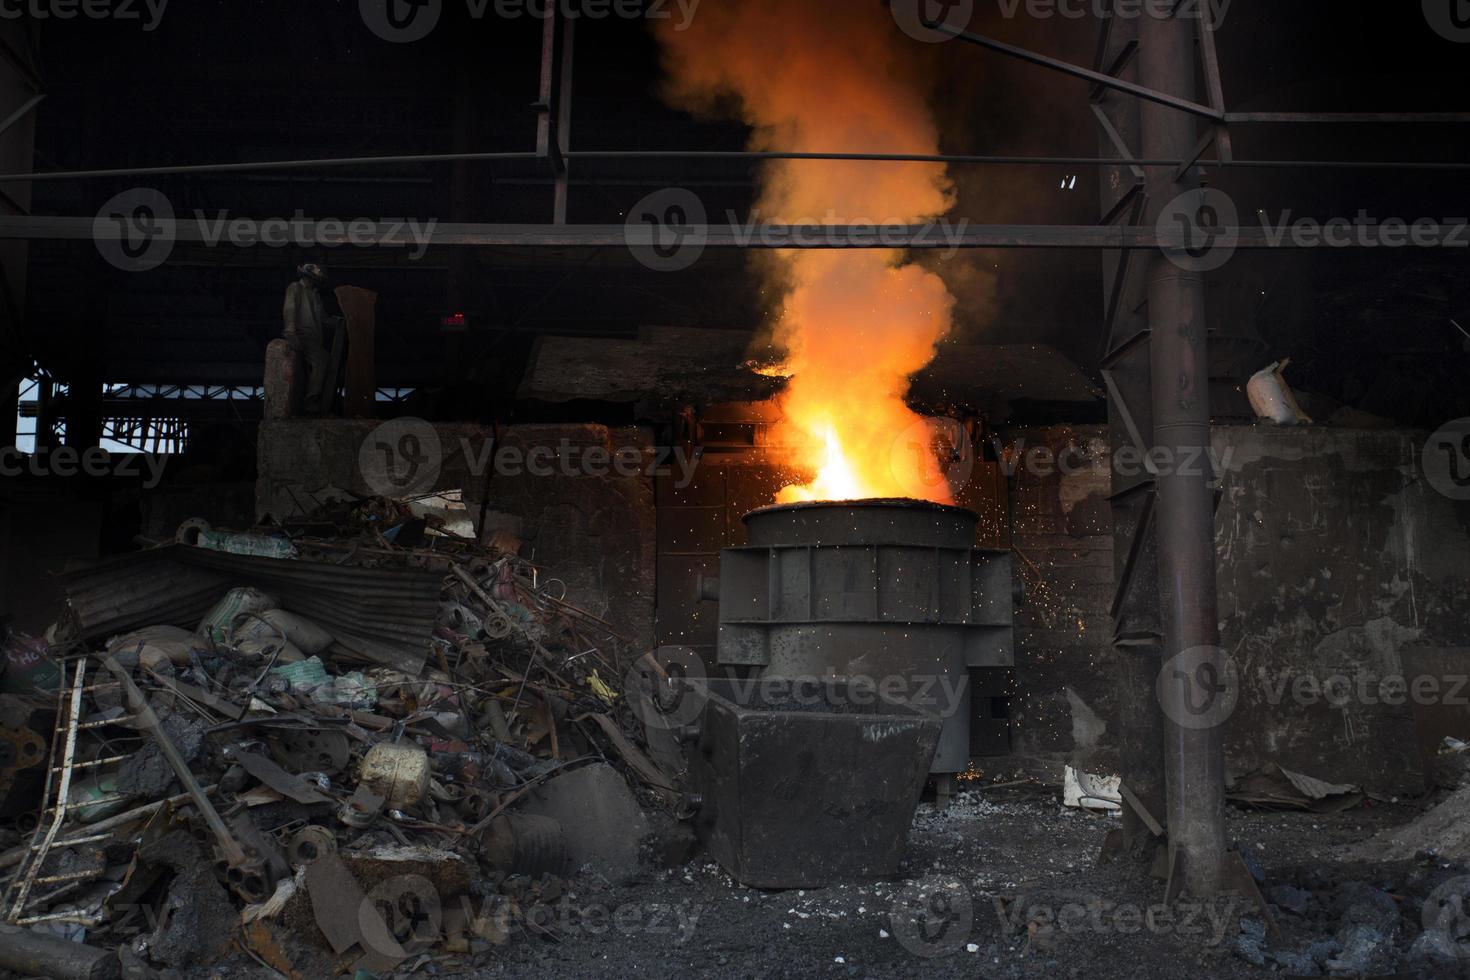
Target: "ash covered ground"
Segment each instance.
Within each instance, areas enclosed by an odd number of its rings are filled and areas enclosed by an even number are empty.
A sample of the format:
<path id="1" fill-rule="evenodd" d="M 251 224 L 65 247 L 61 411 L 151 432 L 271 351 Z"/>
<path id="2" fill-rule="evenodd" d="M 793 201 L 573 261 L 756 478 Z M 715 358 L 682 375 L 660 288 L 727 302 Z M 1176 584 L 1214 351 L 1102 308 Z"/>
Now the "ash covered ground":
<path id="1" fill-rule="evenodd" d="M 1429 950 L 1424 939 L 1424 901 L 1468 869 L 1424 855 L 1412 861 L 1368 865 L 1346 861 L 1347 847 L 1419 815 L 1414 806 L 1378 804 L 1339 814 L 1230 812 L 1231 840 L 1249 850 L 1262 873 L 1281 936 L 1273 943 L 1255 906 L 1236 898 L 1160 911 L 1163 884 L 1137 865 L 1098 865 L 1099 846 L 1118 818 L 1064 809 L 1052 793 L 1023 788 L 966 791 L 945 812 L 923 803 L 916 814 L 901 877 L 886 882 L 778 892 L 744 888 L 702 853 L 677 867 L 658 867 L 654 857 L 636 879 L 619 885 L 585 875 L 566 881 L 564 894 L 548 904 L 544 935 L 516 934 L 504 945 L 464 957 L 410 960 L 396 977 L 958 977 L 1251 978 L 1271 976 L 1470 976 L 1470 945 Z M 238 958 L 196 977 L 263 977 L 275 975 Z"/>

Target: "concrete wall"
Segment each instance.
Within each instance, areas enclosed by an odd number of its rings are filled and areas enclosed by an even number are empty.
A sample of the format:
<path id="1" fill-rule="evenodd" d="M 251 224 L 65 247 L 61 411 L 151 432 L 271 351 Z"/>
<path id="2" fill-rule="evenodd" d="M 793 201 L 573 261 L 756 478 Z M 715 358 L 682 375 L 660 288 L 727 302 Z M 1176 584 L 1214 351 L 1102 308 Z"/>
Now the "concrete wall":
<path id="1" fill-rule="evenodd" d="M 1383 704 L 1378 682 L 1406 675 L 1402 651 L 1416 644 L 1462 646 L 1470 643 L 1470 505 L 1442 498 L 1423 480 L 1418 464 L 1424 433 L 1311 428 L 1285 429 L 1263 426 L 1217 427 L 1214 450 L 1223 472 L 1223 495 L 1217 517 L 1221 642 L 1238 670 L 1240 698 L 1226 730 L 1231 769 L 1241 775 L 1268 761 L 1331 781 L 1354 782 L 1383 793 L 1409 792 L 1420 783 L 1410 706 Z M 1029 600 L 1018 620 L 1018 658 L 1013 706 L 1015 752 L 1023 761 L 1055 768 L 1063 761 L 1105 769 L 1115 763 L 1113 681 L 1116 654 L 1110 647 L 1111 543 L 1106 501 L 1108 478 L 1103 427 L 1055 428 L 1003 432 L 1004 444 L 1078 450 L 1067 458 L 1069 473 L 1035 473 L 1023 462 L 1016 471 L 1015 540 L 1018 573 L 1028 586 Z M 1342 678 L 1352 680 L 1353 695 L 1340 697 Z M 1332 698 L 1311 695 L 1330 680 Z"/>
<path id="2" fill-rule="evenodd" d="M 525 541 L 524 554 L 566 585 L 566 599 L 610 622 L 639 647 L 652 648 L 655 553 L 653 481 L 647 474 L 652 434 L 640 428 L 614 429 L 596 425 L 533 425 L 502 428 L 498 443 L 492 429 L 468 424 L 432 425 L 439 451 L 424 464 L 438 474 L 422 490 L 461 490 L 477 524 L 484 504 L 484 534 L 507 529 Z M 400 430 L 383 430 L 373 421 L 294 419 L 264 422 L 260 427 L 256 500 L 257 516 L 287 517 L 305 513 L 322 503 L 384 493 L 381 479 L 363 472 L 364 459 L 370 467 L 379 433 L 396 445 Z M 621 473 L 609 460 L 620 450 L 625 454 Z"/>
<path id="3" fill-rule="evenodd" d="M 1410 706 L 1384 703 L 1380 683 L 1407 675 L 1402 651 L 1419 644 L 1458 646 L 1470 645 L 1470 504 L 1451 502 L 1423 480 L 1419 459 L 1426 435 L 1417 432 L 1231 427 L 1218 432 L 1215 447 L 1225 465 L 1224 496 L 1217 519 L 1221 640 L 1240 672 L 1241 700 L 1226 731 L 1231 759 L 1242 769 L 1270 760 L 1320 778 L 1361 784 L 1384 793 L 1405 793 L 1421 783 Z"/>
<path id="4" fill-rule="evenodd" d="M 139 494 L 139 502 L 142 512 L 141 535 L 154 540 L 174 539 L 180 524 L 194 517 L 205 520 L 214 526 L 232 528 L 248 527 L 253 521 L 255 486 L 249 483 L 192 483 L 158 487 Z"/>
<path id="5" fill-rule="evenodd" d="M 287 419 L 260 423 L 257 439 L 256 517 L 282 519 L 306 515 L 332 503 L 376 495 L 384 484 L 371 485 L 362 468 L 362 461 L 379 459 L 375 446 L 380 436 L 393 447 L 404 434 L 423 435 L 407 428 L 389 432 L 372 420 L 327 420 Z M 430 490 L 461 489 L 479 499 L 487 480 L 488 472 L 475 472 L 484 444 L 492 439 L 491 430 L 468 424 L 428 426 L 440 449 L 424 465 L 434 473 L 427 483 Z"/>
<path id="6" fill-rule="evenodd" d="M 551 576 L 564 581 L 568 600 L 614 624 L 641 652 L 654 648 L 656 531 L 653 478 L 647 474 L 651 464 L 652 432 L 641 428 L 610 429 L 599 425 L 537 425 L 503 429 L 501 444 L 528 452 L 538 447 L 557 447 L 556 473 L 550 476 L 498 473 L 489 486 L 485 530 L 508 529 L 526 542 L 525 553 Z M 597 461 L 622 451 L 626 465 L 621 475 Z M 631 476 L 633 455 L 638 457 L 639 474 Z M 588 458 L 587 473 L 576 462 Z"/>
<path id="7" fill-rule="evenodd" d="M 1418 474 L 1422 432 L 1228 426 L 1215 431 L 1224 490 L 1217 518 L 1221 637 L 1238 670 L 1240 700 L 1226 732 L 1232 770 L 1241 775 L 1269 761 L 1321 778 L 1401 794 L 1419 783 L 1411 709 L 1359 697 L 1302 703 L 1294 694 L 1298 676 L 1382 679 L 1404 675 L 1402 651 L 1413 644 L 1466 645 L 1470 638 L 1470 507 L 1439 496 Z M 1017 661 L 1011 706 L 1016 761 L 1055 770 L 1064 760 L 1094 770 L 1116 766 L 1114 680 L 1118 655 L 1111 646 L 1112 544 L 1108 497 L 1111 479 L 1103 427 L 1054 427 L 1001 432 L 1014 475 L 1013 522 L 1017 573 L 1028 595 L 1018 616 Z M 525 553 L 566 584 L 570 600 L 613 622 L 639 644 L 652 643 L 655 565 L 654 482 L 645 475 L 592 475 L 576 462 L 589 449 L 651 451 L 648 431 L 585 425 L 524 426 L 502 430 L 500 445 L 526 455 L 539 446 L 554 452 L 546 475 L 499 465 L 479 467 L 490 431 L 460 424 L 436 427 L 443 454 L 437 489 L 462 488 L 475 514 L 487 500 L 485 530 L 507 529 L 526 541 Z M 258 508 L 278 514 L 293 501 L 372 492 L 360 473 L 358 450 L 375 423 L 293 420 L 262 425 Z"/>

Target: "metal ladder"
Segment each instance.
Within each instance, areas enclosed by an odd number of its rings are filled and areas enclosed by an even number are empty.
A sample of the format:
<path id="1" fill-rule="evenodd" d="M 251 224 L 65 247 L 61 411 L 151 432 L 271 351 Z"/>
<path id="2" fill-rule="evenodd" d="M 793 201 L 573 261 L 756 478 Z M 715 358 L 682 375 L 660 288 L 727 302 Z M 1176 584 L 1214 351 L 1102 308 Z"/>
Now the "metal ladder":
<path id="1" fill-rule="evenodd" d="M 99 877 L 101 869 L 50 875 L 39 874 L 52 850 L 111 839 L 112 833 L 95 833 L 88 836 L 60 838 L 69 814 L 74 810 L 105 805 L 127 799 L 119 796 L 68 803 L 74 775 L 79 770 L 94 769 L 124 761 L 125 755 L 107 757 L 85 762 L 75 761 L 79 732 L 127 722 L 128 717 L 81 722 L 84 696 L 97 690 L 118 686 L 114 681 L 87 686 L 87 657 L 82 655 L 74 660 L 75 667 L 70 685 L 66 683 L 68 663 L 62 662 L 62 682 L 58 687 L 58 712 L 52 740 L 39 823 L 28 850 L 8 883 L 0 905 L 4 921 L 16 925 L 26 925 L 44 921 L 76 917 L 69 912 L 27 916 L 25 911 L 40 902 L 33 900 L 33 892 L 37 885 L 61 885 L 59 889 L 41 897 L 48 902 L 81 883 Z"/>

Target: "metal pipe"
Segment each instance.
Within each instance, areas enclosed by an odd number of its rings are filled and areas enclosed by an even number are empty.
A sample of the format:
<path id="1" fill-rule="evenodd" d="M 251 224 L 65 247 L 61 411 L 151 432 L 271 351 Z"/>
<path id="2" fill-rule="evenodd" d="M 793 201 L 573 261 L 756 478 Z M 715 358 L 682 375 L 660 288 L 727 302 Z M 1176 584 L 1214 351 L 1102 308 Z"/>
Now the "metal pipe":
<path id="1" fill-rule="evenodd" d="M 532 162 L 540 159 L 534 151 L 468 152 L 361 157 L 311 158 L 265 161 L 23 173 L 0 175 L 0 184 L 152 176 L 177 176 L 363 166 L 410 165 L 470 162 Z M 896 163 L 941 163 L 953 166 L 974 165 L 1085 167 L 1110 165 L 1115 160 L 1104 157 L 955 154 L 898 154 L 819 152 L 661 150 L 590 150 L 565 152 L 562 156 L 566 161 L 671 160 L 722 160 L 753 162 L 777 160 L 856 161 Z M 1197 165 L 1210 168 L 1323 169 L 1382 169 L 1448 171 L 1470 170 L 1469 161 L 1203 160 Z M 1185 163 L 1186 156 L 1170 159 L 1138 159 L 1137 164 L 1178 166 Z"/>
<path id="2" fill-rule="evenodd" d="M 707 249 L 905 249 L 928 250 L 1026 248 L 1093 249 L 1159 249 L 1187 245 L 1187 234 L 1178 228 L 1144 225 L 997 225 L 960 220 L 908 226 L 720 223 L 693 227 Z M 622 248 L 653 243 L 659 230 L 649 225 L 604 224 L 588 225 L 500 224 L 387 221 L 352 227 L 350 240 L 359 247 L 401 250 L 428 247 L 555 247 Z M 1457 249 L 1458 236 L 1438 233 L 1421 242 L 1387 235 L 1379 225 L 1352 226 L 1345 242 L 1280 233 L 1265 226 L 1220 228 L 1236 250 L 1289 250 L 1383 248 Z M 118 222 L 99 223 L 95 217 L 0 215 L 0 240 L 117 241 L 129 232 Z M 180 246 L 236 248 L 216 237 L 209 216 L 155 220 L 152 232 Z M 348 230 L 342 222 L 291 221 L 291 240 L 330 248 L 348 241 Z"/>
<path id="3" fill-rule="evenodd" d="M 570 148 L 572 116 L 572 94 L 574 81 L 575 19 L 569 18 L 564 22 L 561 55 L 561 71 L 557 128 L 559 164 L 555 178 L 554 193 L 554 223 L 565 225 L 567 218 L 570 178 L 569 174 L 570 166 L 567 155 Z"/>
<path id="4" fill-rule="evenodd" d="M 206 790 L 194 777 L 185 759 L 164 730 L 161 721 L 153 711 L 146 698 L 133 681 L 127 669 L 121 666 L 115 658 L 109 656 L 104 665 L 116 676 L 124 689 L 125 701 L 136 708 L 136 715 L 174 772 L 204 821 L 216 838 L 225 860 L 232 866 L 244 865 L 247 860 L 246 854 L 208 798 Z"/>
<path id="5" fill-rule="evenodd" d="M 1210 445 L 1209 378 L 1203 279 L 1163 252 L 1152 260 L 1148 287 L 1154 444 L 1163 461 L 1155 476 L 1159 598 L 1164 645 L 1162 675 L 1156 687 L 1164 716 L 1168 830 L 1171 852 L 1182 865 L 1183 886 L 1198 899 L 1218 893 L 1225 850 L 1223 736 L 1216 718 L 1201 718 L 1192 679 L 1224 674 L 1217 633 L 1213 501 L 1207 464 L 1184 465 L 1183 460 L 1205 460 Z M 1196 85 L 1194 36 L 1187 20 L 1145 18 L 1140 25 L 1139 73 L 1143 84 L 1164 90 L 1190 93 Z M 1194 118 L 1146 103 L 1140 111 L 1144 155 L 1187 154 L 1198 138 Z M 1190 169 L 1177 182 L 1172 172 L 1155 168 L 1150 174 L 1150 215 L 1153 219 L 1178 196 L 1198 186 Z"/>

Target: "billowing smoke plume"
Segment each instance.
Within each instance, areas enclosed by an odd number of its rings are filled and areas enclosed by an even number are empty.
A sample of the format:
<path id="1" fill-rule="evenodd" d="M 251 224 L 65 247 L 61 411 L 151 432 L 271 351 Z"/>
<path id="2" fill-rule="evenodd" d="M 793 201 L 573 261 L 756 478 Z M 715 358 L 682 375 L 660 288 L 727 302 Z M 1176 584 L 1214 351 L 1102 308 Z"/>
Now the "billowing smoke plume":
<path id="1" fill-rule="evenodd" d="M 928 446 L 928 427 L 904 403 L 911 377 L 931 361 L 950 328 L 953 299 L 940 277 L 908 262 L 901 250 L 808 250 L 776 252 L 764 269 L 771 290 L 783 298 L 775 314 L 774 340 L 788 357 L 782 371 L 789 379 L 783 402 L 789 441 L 811 447 L 800 465 L 816 475 L 811 483 L 782 490 L 779 501 L 907 497 L 950 502 L 950 491 Z M 885 4 L 847 0 L 705 0 L 687 30 L 663 32 L 669 102 L 704 115 L 738 113 L 752 128 L 752 149 L 921 154 L 938 153 L 938 131 L 925 102 L 920 66 L 926 49 L 898 32 Z M 757 216 L 761 222 L 876 225 L 918 223 L 943 215 L 953 203 L 947 171 L 941 164 L 844 161 L 772 161 L 765 169 Z"/>

